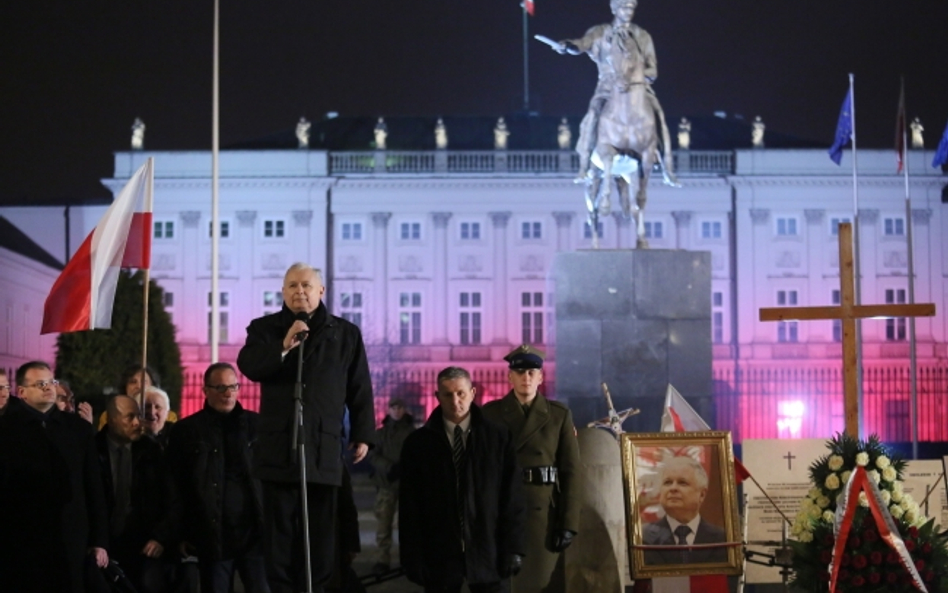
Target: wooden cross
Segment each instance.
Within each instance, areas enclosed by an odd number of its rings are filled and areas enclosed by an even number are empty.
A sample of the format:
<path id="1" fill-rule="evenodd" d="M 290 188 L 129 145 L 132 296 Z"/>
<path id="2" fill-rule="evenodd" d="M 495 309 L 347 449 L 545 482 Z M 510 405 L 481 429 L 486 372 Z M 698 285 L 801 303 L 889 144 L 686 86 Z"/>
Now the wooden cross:
<path id="1" fill-rule="evenodd" d="M 887 305 L 856 305 L 854 301 L 854 267 L 852 233 L 852 223 L 840 223 L 839 232 L 840 306 L 761 308 L 759 314 L 760 321 L 815 320 L 842 320 L 842 338 L 844 381 L 845 432 L 854 438 L 859 438 L 859 415 L 856 328 L 856 320 L 862 318 L 935 316 L 935 305 L 931 303 Z"/>

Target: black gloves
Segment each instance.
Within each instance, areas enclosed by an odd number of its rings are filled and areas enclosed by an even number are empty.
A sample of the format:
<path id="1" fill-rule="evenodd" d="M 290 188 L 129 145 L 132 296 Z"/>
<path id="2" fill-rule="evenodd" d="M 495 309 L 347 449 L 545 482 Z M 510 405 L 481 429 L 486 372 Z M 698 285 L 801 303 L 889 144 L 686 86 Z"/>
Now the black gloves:
<path id="1" fill-rule="evenodd" d="M 503 578 L 515 576 L 521 571 L 523 557 L 517 553 L 508 555 L 506 563 L 501 572 Z"/>
<path id="2" fill-rule="evenodd" d="M 553 535 L 553 551 L 558 553 L 563 551 L 571 545 L 575 532 L 563 529 Z"/>

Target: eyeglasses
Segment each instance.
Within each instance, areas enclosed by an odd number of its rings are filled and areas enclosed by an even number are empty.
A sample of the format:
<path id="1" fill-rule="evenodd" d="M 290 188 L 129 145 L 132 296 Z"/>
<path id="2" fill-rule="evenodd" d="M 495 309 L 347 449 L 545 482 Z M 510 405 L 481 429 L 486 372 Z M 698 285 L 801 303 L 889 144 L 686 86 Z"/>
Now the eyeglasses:
<path id="1" fill-rule="evenodd" d="M 11 390 L 11 386 L 9 385 L 0 385 L 0 392 L 6 391 L 10 391 Z"/>
<path id="2" fill-rule="evenodd" d="M 53 380 L 38 381 L 30 385 L 24 385 L 21 387 L 28 388 L 34 387 L 42 390 L 48 387 L 56 387 L 61 383 L 57 380 L 53 379 Z"/>
<path id="3" fill-rule="evenodd" d="M 205 387 L 216 391 L 221 394 L 222 394 L 228 391 L 238 392 L 240 388 L 240 384 L 236 384 L 228 385 L 223 384 L 219 385 L 206 385 Z"/>

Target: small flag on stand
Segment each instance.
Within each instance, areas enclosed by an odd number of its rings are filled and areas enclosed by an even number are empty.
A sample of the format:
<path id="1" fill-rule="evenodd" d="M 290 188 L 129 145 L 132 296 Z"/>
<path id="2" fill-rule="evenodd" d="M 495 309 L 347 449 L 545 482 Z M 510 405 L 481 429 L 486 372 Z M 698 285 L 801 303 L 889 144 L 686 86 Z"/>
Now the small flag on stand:
<path id="1" fill-rule="evenodd" d="M 948 160 L 948 126 L 947 124 L 945 130 L 937 148 L 932 163 L 932 167 L 937 168 L 945 165 Z"/>
<path id="2" fill-rule="evenodd" d="M 904 87 L 904 79 L 900 86 L 900 92 L 897 110 L 897 117 L 895 135 L 895 142 L 897 165 L 897 173 L 901 173 L 904 166 L 904 160 L 906 153 L 906 142 L 905 144 L 906 130 L 905 100 Z"/>
<path id="3" fill-rule="evenodd" d="M 841 108 L 836 131 L 834 142 L 828 152 L 832 161 L 838 165 L 841 163 L 843 148 L 850 142 L 852 135 L 852 88 L 847 93 Z"/>
<path id="4" fill-rule="evenodd" d="M 523 5 L 526 12 L 531 16 L 535 16 L 535 4 L 534 0 L 524 0 Z"/>
<path id="5" fill-rule="evenodd" d="M 120 268 L 148 269 L 150 264 L 153 176 L 153 159 L 149 157 L 143 166 L 135 173 L 68 263 L 53 285 L 44 305 L 44 315 L 41 333 L 68 332 L 111 327 L 112 310 Z"/>

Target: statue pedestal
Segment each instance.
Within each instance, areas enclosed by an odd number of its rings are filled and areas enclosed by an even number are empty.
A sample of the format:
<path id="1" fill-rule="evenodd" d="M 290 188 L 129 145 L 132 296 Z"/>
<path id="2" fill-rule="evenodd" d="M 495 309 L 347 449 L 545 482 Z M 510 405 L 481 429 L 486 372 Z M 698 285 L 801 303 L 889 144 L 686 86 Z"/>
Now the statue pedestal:
<path id="1" fill-rule="evenodd" d="M 577 427 L 606 416 L 607 408 L 600 383 L 607 382 L 616 410 L 632 407 L 641 409 L 641 414 L 629 418 L 623 426 L 626 432 L 654 432 L 659 430 L 667 383 L 671 383 L 709 424 L 714 425 L 711 371 L 711 260 L 709 251 L 644 250 L 593 250 L 558 254 L 554 263 L 556 318 L 556 398 L 570 405 Z"/>

